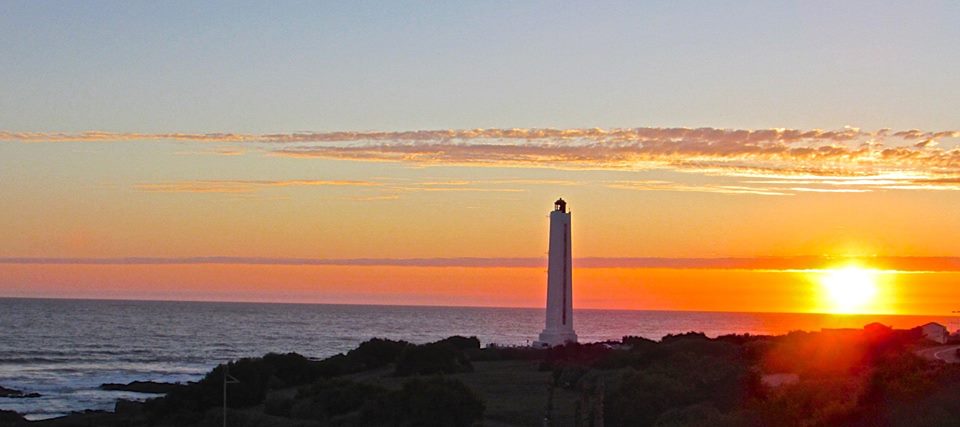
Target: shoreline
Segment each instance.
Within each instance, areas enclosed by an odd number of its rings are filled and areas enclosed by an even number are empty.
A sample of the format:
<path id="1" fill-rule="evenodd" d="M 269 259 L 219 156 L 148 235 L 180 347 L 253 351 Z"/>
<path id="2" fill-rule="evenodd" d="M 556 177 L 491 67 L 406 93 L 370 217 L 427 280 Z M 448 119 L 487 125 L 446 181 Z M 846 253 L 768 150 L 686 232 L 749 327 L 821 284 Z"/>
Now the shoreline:
<path id="1" fill-rule="evenodd" d="M 262 405 L 256 411 L 244 410 L 242 417 L 263 417 L 306 416 L 293 409 L 307 384 L 322 384 L 310 387 L 355 387 L 351 385 L 330 385 L 333 379 L 374 388 L 377 398 L 403 399 L 404 386 L 411 380 L 426 381 L 438 373 L 465 384 L 438 383 L 437 387 L 465 388 L 470 392 L 479 387 L 478 400 L 488 407 L 487 416 L 502 417 L 514 410 L 510 405 L 486 391 L 489 387 L 510 389 L 513 385 L 507 378 L 525 378 L 529 381 L 548 381 L 552 374 L 558 391 L 571 381 L 580 385 L 577 393 L 556 391 L 572 402 L 592 393 L 586 400 L 597 406 L 597 391 L 583 391 L 598 386 L 587 380 L 589 371 L 606 378 L 612 375 L 609 370 L 636 354 L 691 345 L 725 349 L 720 353 L 732 363 L 742 365 L 762 382 L 771 390 L 787 389 L 816 380 L 810 373 L 780 372 L 784 366 L 801 362 L 785 360 L 772 362 L 728 352 L 731 347 L 747 349 L 764 342 L 762 347 L 783 346 L 790 342 L 809 340 L 827 348 L 844 342 L 855 348 L 881 345 L 880 349 L 896 357 L 926 360 L 923 365 L 957 367 L 920 357 L 926 353 L 944 351 L 934 343 L 925 341 L 919 329 L 897 330 L 881 325 L 871 324 L 862 329 L 826 329 L 819 332 L 795 332 L 778 336 L 726 335 L 712 338 L 700 333 L 669 335 L 658 341 L 637 337 L 625 337 L 619 341 L 596 342 L 544 349 L 519 346 L 481 346 L 477 338 L 453 337 L 437 342 L 417 345 L 399 341 L 371 339 L 350 351 L 319 360 L 310 360 L 294 353 L 285 355 L 271 354 L 257 358 L 242 359 L 231 362 L 230 374 L 239 376 L 242 383 L 256 377 L 257 372 L 272 372 L 283 380 L 271 380 L 270 387 L 264 383 L 261 397 L 246 402 Z M 82 411 L 59 417 L 13 423 L 8 425 L 56 426 L 93 420 L 104 425 L 145 422 L 150 417 L 165 418 L 182 410 L 156 409 L 161 402 L 190 402 L 200 389 L 215 390 L 223 365 L 211 369 L 200 381 L 183 384 L 137 381 L 126 384 L 102 385 L 102 389 L 129 391 L 150 389 L 156 391 L 167 386 L 166 394 L 149 396 L 142 403 L 118 398 L 113 411 Z M 855 379 L 876 368 L 856 368 L 860 362 L 849 362 L 853 373 L 842 374 Z M 376 416 L 363 412 L 358 406 L 349 417 Z M 270 396 L 280 400 L 263 407 Z M 896 342 L 897 350 L 881 349 Z M 530 414 L 513 414 L 528 421 Z M 615 397 L 604 395 L 604 401 L 616 401 Z M 571 417 L 568 413 L 558 413 L 558 417 Z M 267 409 L 271 405 L 280 405 L 279 409 Z M 808 366 L 802 369 L 828 369 Z M 168 404 L 160 405 L 165 408 L 177 408 Z M 219 407 L 213 402 L 209 408 Z"/>

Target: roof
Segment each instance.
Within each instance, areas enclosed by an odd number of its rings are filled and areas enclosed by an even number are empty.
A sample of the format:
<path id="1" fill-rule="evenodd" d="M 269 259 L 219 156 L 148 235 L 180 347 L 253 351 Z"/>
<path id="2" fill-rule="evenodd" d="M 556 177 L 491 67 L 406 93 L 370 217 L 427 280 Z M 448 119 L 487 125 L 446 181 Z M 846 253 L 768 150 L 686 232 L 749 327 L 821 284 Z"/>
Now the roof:
<path id="1" fill-rule="evenodd" d="M 939 323 L 935 322 L 930 322 L 920 326 L 920 328 L 926 328 L 929 326 L 934 326 L 940 328 L 946 329 L 947 328 L 943 325 Z"/>

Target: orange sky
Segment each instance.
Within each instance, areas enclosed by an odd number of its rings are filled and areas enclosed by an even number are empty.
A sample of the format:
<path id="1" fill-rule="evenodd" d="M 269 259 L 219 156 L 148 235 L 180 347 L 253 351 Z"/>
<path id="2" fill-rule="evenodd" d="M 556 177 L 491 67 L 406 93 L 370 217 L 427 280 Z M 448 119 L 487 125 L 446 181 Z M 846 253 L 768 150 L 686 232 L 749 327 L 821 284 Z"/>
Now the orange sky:
<path id="1" fill-rule="evenodd" d="M 0 265 L 0 286 L 8 296 L 206 300 L 371 304 L 503 306 L 542 307 L 544 297 L 545 271 L 541 268 L 520 267 L 516 268 L 357 266 L 297 266 L 208 264 L 202 265 Z M 580 308 L 792 312 L 828 312 L 815 272 L 699 269 L 627 268 L 580 268 L 575 271 L 575 306 Z M 879 313 L 944 314 L 954 309 L 954 287 L 960 272 L 922 273 L 891 273 L 880 284 L 881 299 L 868 310 Z"/>
<path id="2" fill-rule="evenodd" d="M 952 312 L 952 280 L 958 267 L 960 219 L 947 208 L 960 203 L 959 180 L 948 166 L 958 137 L 952 132 L 748 130 L 643 128 L 634 130 L 507 130 L 369 134 L 328 134 L 210 137 L 199 135 L 155 136 L 116 134 L 0 134 L 0 185 L 5 209 L 0 210 L 0 296 L 240 300 L 388 304 L 541 306 L 546 279 L 537 261 L 546 257 L 547 214 L 557 196 L 565 197 L 573 214 L 574 258 L 616 258 L 576 269 L 575 290 L 577 307 L 741 311 L 830 311 L 812 274 L 776 270 L 829 268 L 847 257 L 859 257 L 863 267 L 905 269 L 914 273 L 890 275 L 877 300 L 858 309 L 871 312 L 932 314 Z M 464 258 L 488 259 L 483 265 L 444 262 L 397 266 L 398 260 Z M 348 265 L 281 265 L 297 259 L 318 261 L 368 259 Z M 658 263 L 641 268 L 622 258 L 660 257 L 680 264 Z M 196 264 L 195 257 L 229 257 L 230 264 Z M 715 266 L 701 259 L 746 258 L 737 265 Z M 813 257 L 798 266 L 776 260 Z M 147 259 L 145 265 L 120 259 L 131 257 Z M 938 257 L 921 262 L 908 257 Z"/>

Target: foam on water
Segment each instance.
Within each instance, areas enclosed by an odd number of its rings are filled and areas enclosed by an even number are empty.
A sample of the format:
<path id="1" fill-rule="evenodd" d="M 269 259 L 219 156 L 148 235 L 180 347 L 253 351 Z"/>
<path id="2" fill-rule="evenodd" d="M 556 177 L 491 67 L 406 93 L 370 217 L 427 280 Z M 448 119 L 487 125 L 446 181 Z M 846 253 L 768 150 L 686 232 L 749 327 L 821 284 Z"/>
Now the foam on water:
<path id="1" fill-rule="evenodd" d="M 259 356 L 269 352 L 295 352 L 318 359 L 349 350 L 371 337 L 401 339 L 417 343 L 433 341 L 453 335 L 477 336 L 482 342 L 515 345 L 529 343 L 543 327 L 543 309 L 368 306 L 124 301 L 0 299 L 0 386 L 43 394 L 40 398 L 17 399 L 0 398 L 0 409 L 14 410 L 32 419 L 44 419 L 86 409 L 112 410 L 117 398 L 143 399 L 154 395 L 98 390 L 102 383 L 127 383 L 137 380 L 172 382 L 196 381 L 220 362 L 237 358 Z M 617 339 L 630 334 L 656 339 L 670 333 L 701 331 L 710 336 L 732 333 L 779 334 L 794 330 L 818 330 L 825 327 L 860 327 L 875 320 L 903 329 L 936 320 L 954 328 L 954 319 L 913 316 L 837 316 L 809 314 L 721 313 L 689 312 L 580 310 L 575 312 L 575 326 L 582 342 Z"/>

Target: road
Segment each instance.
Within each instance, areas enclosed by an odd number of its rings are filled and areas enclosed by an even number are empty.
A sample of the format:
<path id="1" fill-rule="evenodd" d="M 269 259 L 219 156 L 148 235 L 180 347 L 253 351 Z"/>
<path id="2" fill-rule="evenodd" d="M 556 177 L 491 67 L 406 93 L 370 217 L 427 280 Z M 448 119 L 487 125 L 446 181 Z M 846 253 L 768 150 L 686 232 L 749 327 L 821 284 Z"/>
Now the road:
<path id="1" fill-rule="evenodd" d="M 938 360 L 950 363 L 956 363 L 960 362 L 960 358 L 957 357 L 957 350 L 960 349 L 960 345 L 945 345 L 941 346 L 931 347 L 918 350 L 915 354 L 929 360 Z"/>

